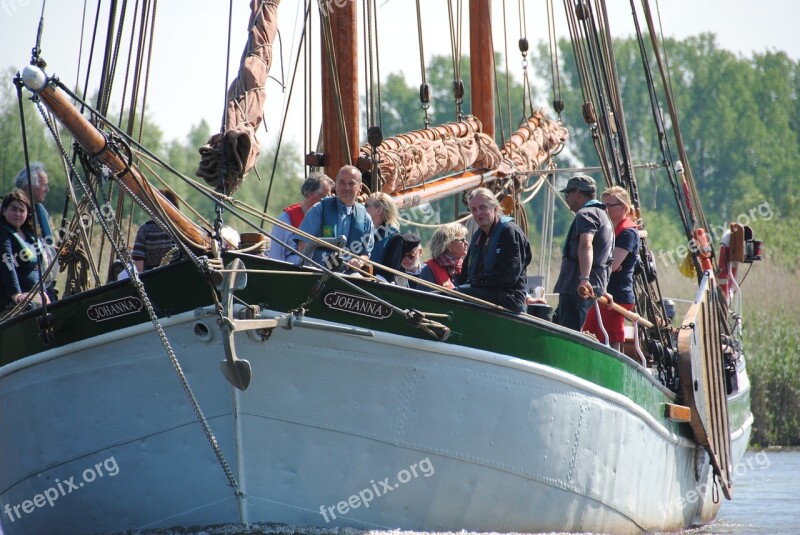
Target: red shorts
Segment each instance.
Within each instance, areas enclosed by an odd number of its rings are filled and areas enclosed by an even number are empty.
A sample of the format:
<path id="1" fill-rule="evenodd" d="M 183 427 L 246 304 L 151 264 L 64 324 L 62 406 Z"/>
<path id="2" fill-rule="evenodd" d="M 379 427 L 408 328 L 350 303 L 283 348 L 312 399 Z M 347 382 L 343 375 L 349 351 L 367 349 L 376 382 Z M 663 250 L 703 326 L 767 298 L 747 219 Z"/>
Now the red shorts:
<path id="1" fill-rule="evenodd" d="M 624 343 L 625 338 L 624 331 L 624 316 L 610 309 L 605 305 L 599 303 L 600 315 L 602 320 L 603 326 L 608 334 L 608 344 L 617 343 Z M 597 321 L 596 308 L 594 304 L 589 310 L 584 324 L 582 328 L 583 331 L 588 331 L 594 334 L 600 342 L 604 342 L 605 338 Z M 625 304 L 617 303 L 627 310 L 632 310 L 635 304 Z"/>

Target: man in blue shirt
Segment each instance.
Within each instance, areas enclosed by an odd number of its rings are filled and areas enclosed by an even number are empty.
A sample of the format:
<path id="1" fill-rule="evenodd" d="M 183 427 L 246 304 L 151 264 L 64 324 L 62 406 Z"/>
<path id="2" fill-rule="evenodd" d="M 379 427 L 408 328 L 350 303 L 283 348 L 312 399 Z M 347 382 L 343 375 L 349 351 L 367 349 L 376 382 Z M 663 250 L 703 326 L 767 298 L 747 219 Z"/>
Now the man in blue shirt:
<path id="1" fill-rule="evenodd" d="M 600 296 L 605 294 L 611 267 L 614 244 L 613 228 L 604 205 L 596 199 L 596 185 L 594 179 L 586 175 L 576 175 L 569 179 L 566 187 L 561 190 L 571 211 L 577 213 L 568 232 L 562 252 L 562 263 L 560 273 L 554 291 L 559 294 L 559 304 L 554 316 L 554 322 L 577 331 L 581 330 L 591 303 L 589 298 L 593 295 Z"/>
<path id="2" fill-rule="evenodd" d="M 335 183 L 335 197 L 328 197 L 315 204 L 306 214 L 299 228 L 303 232 L 317 237 L 326 238 L 346 237 L 345 249 L 350 253 L 341 259 L 351 268 L 362 269 L 369 257 L 374 243 L 373 230 L 373 223 L 363 204 L 355 201 L 361 190 L 362 180 L 361 172 L 354 166 L 344 166 L 338 171 Z M 329 268 L 336 268 L 337 261 L 331 251 L 320 247 L 314 251 L 313 260 Z M 299 251 L 302 253 L 310 240 L 299 235 L 296 239 Z"/>

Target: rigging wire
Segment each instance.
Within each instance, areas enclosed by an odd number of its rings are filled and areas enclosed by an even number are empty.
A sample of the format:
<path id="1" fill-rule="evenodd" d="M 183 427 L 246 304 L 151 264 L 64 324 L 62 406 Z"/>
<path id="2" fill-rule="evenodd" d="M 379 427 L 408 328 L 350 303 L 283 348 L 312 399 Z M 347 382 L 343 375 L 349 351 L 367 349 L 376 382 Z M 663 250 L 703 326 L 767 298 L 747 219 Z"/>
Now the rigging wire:
<path id="1" fill-rule="evenodd" d="M 263 213 L 267 212 L 269 202 L 277 168 L 278 160 L 286 127 L 286 123 L 289 115 L 288 111 L 294 91 L 298 68 L 301 62 L 300 57 L 307 45 L 305 40 L 307 35 L 306 31 L 310 18 L 310 3 L 306 7 L 302 32 L 298 44 L 291 81 L 289 87 L 289 93 L 286 102 L 273 161 L 269 184 L 264 204 Z M 266 219 L 261 218 L 258 229 L 262 229 Z"/>
<path id="2" fill-rule="evenodd" d="M 546 0 L 546 16 L 548 24 L 548 41 L 551 76 L 551 85 L 553 93 L 553 99 L 552 104 L 560 120 L 564 105 L 562 97 L 561 88 L 560 66 L 558 52 L 558 42 L 555 29 L 555 20 L 553 0 Z M 525 80 L 527 85 L 527 69 L 525 72 Z M 524 3 L 520 0 L 521 5 L 524 13 Z M 521 24 L 523 23 L 524 15 L 521 19 Z"/>
<path id="3" fill-rule="evenodd" d="M 375 22 L 375 26 L 374 30 L 375 36 L 375 60 L 377 83 L 377 98 L 378 124 L 382 129 L 382 87 L 380 71 L 380 67 L 381 63 L 380 58 L 379 33 L 377 0 L 372 0 L 373 4 L 373 10 Z"/>
<path id="4" fill-rule="evenodd" d="M 229 0 L 228 27 L 227 33 L 226 56 L 226 61 L 223 96 L 223 104 L 222 109 L 227 110 L 230 69 L 230 59 L 231 49 L 232 29 L 233 7 L 233 0 Z M 224 110 L 220 129 L 220 133 L 224 133 L 227 129 L 227 114 Z"/>
<path id="5" fill-rule="evenodd" d="M 508 123 L 508 128 L 509 136 L 514 131 L 512 126 L 511 117 L 511 105 L 510 82 L 511 80 L 509 64 L 508 39 L 507 21 L 506 0 L 503 0 L 502 4 L 503 18 L 503 25 L 505 72 L 506 108 Z M 505 135 L 501 135 L 502 139 L 505 140 Z M 502 125 L 502 116 L 501 114 L 500 119 Z M 492 55 L 494 61 L 494 52 Z M 496 74 L 494 79 L 497 80 Z M 493 45 L 491 50 L 494 50 Z"/>
<path id="6" fill-rule="evenodd" d="M 498 116 L 498 122 L 500 129 L 500 139 L 505 140 L 506 139 L 502 105 L 499 98 L 495 98 Z M 497 75 L 497 68 L 495 55 L 493 53 L 491 58 L 494 75 L 494 94 L 499 97 L 500 93 L 499 78 Z M 508 104 L 509 136 L 513 131 L 511 129 L 510 106 L 510 98 L 509 96 Z M 506 61 L 506 87 L 508 90 L 509 77 L 508 64 Z M 493 34 L 489 34 L 489 39 L 492 50 L 494 50 L 494 43 Z"/>
<path id="7" fill-rule="evenodd" d="M 21 78 L 17 77 L 14 82 L 17 90 L 18 104 L 20 116 L 20 123 L 24 158 L 27 175 L 28 197 L 32 212 L 33 210 L 33 196 L 31 171 L 24 112 L 22 92 L 23 83 Z M 39 326 L 52 324 L 52 319 L 47 312 L 47 302 L 48 298 L 45 291 L 45 285 L 40 282 L 39 287 L 40 297 L 42 305 L 42 321 Z M 44 281 L 42 270 L 42 254 L 36 254 L 36 268 L 39 281 Z M 29 218 L 32 224 L 33 234 L 33 240 L 39 240 L 39 233 L 37 217 L 34 216 Z M 32 299 L 32 291 L 26 296 L 26 301 Z M 39 40 L 41 36 L 37 36 L 37 41 Z M 9 268 L 14 268 L 9 264 Z"/>
<path id="8" fill-rule="evenodd" d="M 451 53 L 453 69 L 453 91 L 456 110 L 456 118 L 459 122 L 463 119 L 462 106 L 464 95 L 464 85 L 461 76 L 462 24 L 462 0 L 456 0 L 456 8 L 454 14 L 453 5 L 453 0 L 447 0 L 451 48 Z"/>
<path id="9" fill-rule="evenodd" d="M 427 82 L 426 67 L 425 62 L 421 11 L 420 0 L 416 0 L 417 23 L 418 43 L 420 60 L 421 82 L 419 96 L 422 109 L 424 113 L 424 121 L 425 129 L 429 129 L 431 124 L 431 119 L 429 114 L 430 102 L 430 88 Z"/>

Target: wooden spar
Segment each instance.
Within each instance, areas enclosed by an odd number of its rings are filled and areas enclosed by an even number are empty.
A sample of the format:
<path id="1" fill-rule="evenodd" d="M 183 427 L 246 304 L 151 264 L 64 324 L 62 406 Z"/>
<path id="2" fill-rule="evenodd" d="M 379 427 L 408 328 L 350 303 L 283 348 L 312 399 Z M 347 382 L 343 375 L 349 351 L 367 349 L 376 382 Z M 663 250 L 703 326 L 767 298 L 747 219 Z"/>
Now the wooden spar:
<path id="1" fill-rule="evenodd" d="M 494 93 L 495 75 L 492 38 L 491 9 L 491 0 L 470 0 L 470 50 L 471 72 L 471 97 L 472 113 L 483 123 L 483 132 L 494 139 L 495 133 L 495 122 Z"/>
<path id="2" fill-rule="evenodd" d="M 653 328 L 654 326 L 650 321 L 642 317 L 636 313 L 628 310 L 616 303 L 612 303 L 612 309 L 630 321 L 635 323 L 637 322 L 643 325 L 647 328 Z M 597 299 L 602 305 L 607 306 L 608 304 L 608 298 L 602 296 Z"/>
<path id="3" fill-rule="evenodd" d="M 483 173 L 469 170 L 453 176 L 404 190 L 391 198 L 399 209 L 409 208 L 424 203 L 446 198 L 464 191 L 473 189 L 480 186 L 485 186 L 501 177 L 495 172 Z"/>
<path id="4" fill-rule="evenodd" d="M 188 246 L 196 252 L 206 252 L 211 250 L 211 242 L 208 232 L 194 223 L 177 209 L 152 186 L 135 166 L 126 169 L 126 163 L 111 150 L 107 150 L 106 139 L 101 132 L 82 116 L 61 91 L 51 85 L 41 82 L 47 77 L 39 68 L 27 66 L 23 75 L 26 87 L 38 94 L 40 99 L 70 132 L 74 138 L 89 154 L 94 155 L 117 175 L 119 180 L 149 207 L 157 213 L 164 212 L 186 241 Z M 154 203 L 159 203 L 157 208 Z"/>
<path id="5" fill-rule="evenodd" d="M 325 39 L 322 40 L 322 131 L 326 174 L 335 179 L 337 171 L 358 154 L 359 130 L 359 110 L 357 48 L 358 35 L 356 2 L 337 2 L 334 6 L 333 2 L 320 3 L 320 11 L 323 27 L 329 23 L 341 97 L 341 102 L 337 101 L 334 85 L 336 79 L 330 71 Z M 348 146 L 347 158 L 343 153 L 339 121 L 340 110 L 344 117 Z"/>

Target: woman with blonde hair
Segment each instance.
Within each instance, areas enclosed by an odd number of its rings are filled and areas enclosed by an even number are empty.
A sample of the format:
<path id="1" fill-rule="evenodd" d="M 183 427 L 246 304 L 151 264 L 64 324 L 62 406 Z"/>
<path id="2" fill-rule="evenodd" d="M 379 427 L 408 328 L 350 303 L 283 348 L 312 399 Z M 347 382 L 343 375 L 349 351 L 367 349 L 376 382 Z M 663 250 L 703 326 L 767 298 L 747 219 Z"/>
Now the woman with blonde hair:
<path id="1" fill-rule="evenodd" d="M 603 326 L 608 334 L 608 344 L 619 351 L 624 341 L 624 317 L 610 308 L 612 301 L 628 310 L 633 309 L 635 302 L 635 295 L 633 289 L 633 273 L 638 257 L 640 243 L 637 224 L 633 220 L 633 207 L 628 191 L 618 185 L 605 190 L 600 198 L 605 205 L 610 219 L 614 227 L 615 239 L 611 272 L 605 296 L 609 301 L 609 306 L 600 306 L 600 316 Z M 598 321 L 596 312 L 597 306 L 589 310 L 582 330 L 592 332 L 600 340 L 605 340 Z"/>
<path id="2" fill-rule="evenodd" d="M 374 274 L 380 279 L 391 283 L 395 281 L 395 274 L 380 268 L 380 264 L 396 271 L 401 270 L 404 240 L 400 234 L 399 223 L 399 212 L 391 197 L 387 193 L 377 192 L 370 195 L 365 204 L 367 212 L 371 218 L 374 226 L 374 245 L 369 259 L 374 263 Z"/>
<path id="3" fill-rule="evenodd" d="M 461 223 L 448 223 L 438 228 L 434 233 L 431 239 L 430 246 L 432 258 L 426 262 L 419 276 L 421 279 L 429 281 L 451 289 L 455 287 L 453 279 L 460 274 L 464 257 L 466 257 L 468 248 L 467 229 Z M 421 286 L 417 289 L 426 289 Z"/>

